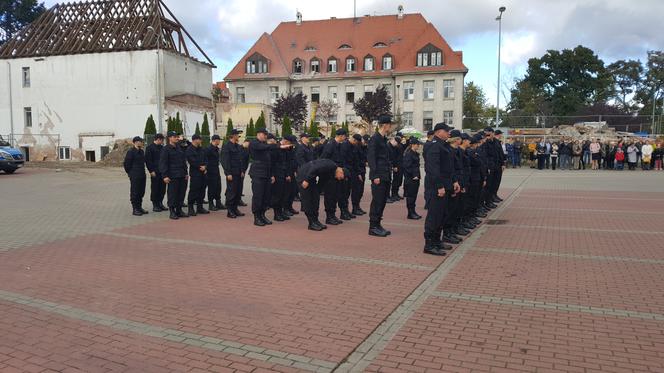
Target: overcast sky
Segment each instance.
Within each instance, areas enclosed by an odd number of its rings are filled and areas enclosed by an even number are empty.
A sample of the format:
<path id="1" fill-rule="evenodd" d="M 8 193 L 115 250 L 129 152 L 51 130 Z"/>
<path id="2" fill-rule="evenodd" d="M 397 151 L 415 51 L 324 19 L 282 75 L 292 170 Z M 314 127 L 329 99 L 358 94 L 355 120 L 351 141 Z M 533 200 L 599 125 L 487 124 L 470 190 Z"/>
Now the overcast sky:
<path id="1" fill-rule="evenodd" d="M 595 50 L 605 62 L 628 58 L 645 60 L 646 52 L 653 49 L 664 50 L 664 0 L 398 0 L 357 0 L 357 14 L 395 14 L 399 3 L 404 6 L 406 13 L 420 12 L 433 23 L 454 49 L 464 51 L 464 62 L 469 69 L 466 81 L 473 80 L 484 88 L 491 102 L 495 102 L 496 94 L 498 25 L 495 18 L 501 5 L 507 8 L 503 18 L 503 39 L 502 60 L 504 85 L 523 74 L 529 57 L 540 56 L 548 49 L 572 48 L 580 44 Z M 353 17 L 353 0 L 163 0 L 217 65 L 214 75 L 215 80 L 221 80 L 263 32 L 271 32 L 279 22 L 295 20 L 296 9 L 302 12 L 304 20 L 323 19 L 331 17 Z M 58 1 L 47 0 L 45 5 L 50 6 Z"/>

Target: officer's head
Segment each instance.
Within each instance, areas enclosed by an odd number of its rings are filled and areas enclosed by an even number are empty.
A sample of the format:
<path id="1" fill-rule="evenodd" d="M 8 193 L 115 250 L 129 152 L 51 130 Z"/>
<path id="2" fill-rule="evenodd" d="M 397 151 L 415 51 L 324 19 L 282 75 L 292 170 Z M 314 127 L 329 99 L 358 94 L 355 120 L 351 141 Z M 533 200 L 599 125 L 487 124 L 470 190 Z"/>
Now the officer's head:
<path id="1" fill-rule="evenodd" d="M 196 134 L 194 134 L 191 139 L 192 143 L 195 147 L 200 147 L 202 144 L 202 138 L 200 135 Z"/>
<path id="2" fill-rule="evenodd" d="M 337 129 L 335 133 L 335 141 L 338 142 L 342 142 L 346 140 L 348 134 L 346 130 L 342 128 L 338 129 Z"/>
<path id="3" fill-rule="evenodd" d="M 433 130 L 434 132 L 434 136 L 441 140 L 447 140 L 450 136 L 449 132 L 453 129 L 453 127 L 449 127 L 445 122 L 440 122 L 442 123 L 437 123 Z"/>
<path id="4" fill-rule="evenodd" d="M 133 144 L 136 148 L 142 148 L 144 144 L 144 140 L 139 136 L 135 136 L 132 140 Z"/>
<path id="5" fill-rule="evenodd" d="M 169 131 L 167 134 L 168 140 L 170 145 L 176 145 L 179 141 L 179 134 L 175 131 Z"/>
<path id="6" fill-rule="evenodd" d="M 235 143 L 237 143 L 239 140 L 239 136 L 244 132 L 241 130 L 237 129 L 233 129 L 229 135 L 229 140 Z"/>
<path id="7" fill-rule="evenodd" d="M 392 132 L 393 127 L 392 118 L 390 115 L 385 114 L 380 116 L 379 115 L 378 122 L 379 130 L 382 134 L 386 135 Z"/>
<path id="8" fill-rule="evenodd" d="M 461 147 L 465 149 L 470 145 L 470 137 L 468 134 L 464 133 L 462 133 L 461 136 Z"/>
<path id="9" fill-rule="evenodd" d="M 496 138 L 501 139 L 502 137 L 503 132 L 499 129 L 497 129 L 494 133 Z"/>
<path id="10" fill-rule="evenodd" d="M 266 139 L 267 137 L 267 143 L 270 144 L 276 144 L 277 142 L 277 140 L 273 133 L 268 133 Z"/>
<path id="11" fill-rule="evenodd" d="M 159 133 L 155 135 L 154 140 L 153 142 L 158 145 L 162 145 L 164 141 L 164 135 L 160 133 Z"/>
<path id="12" fill-rule="evenodd" d="M 343 168 L 339 167 L 337 167 L 335 171 L 335 179 L 340 180 L 344 180 L 345 178 L 345 173 Z"/>
<path id="13" fill-rule="evenodd" d="M 303 133 L 301 134 L 300 135 L 300 142 L 304 145 L 308 145 L 310 142 L 310 138 L 308 134 L 307 133 Z"/>
<path id="14" fill-rule="evenodd" d="M 413 150 L 413 151 L 417 151 L 419 148 L 421 144 L 421 143 L 418 139 L 414 137 L 410 137 L 407 142 L 409 148 Z"/>
<path id="15" fill-rule="evenodd" d="M 489 139 L 489 140 L 494 138 L 494 129 L 491 127 L 487 127 L 486 129 L 485 127 L 484 133 L 486 138 Z"/>
<path id="16" fill-rule="evenodd" d="M 362 140 L 362 136 L 359 134 L 355 134 L 349 138 L 350 143 L 354 145 L 356 145 L 361 144 Z"/>
<path id="17" fill-rule="evenodd" d="M 219 146 L 221 142 L 221 140 L 220 136 L 215 134 L 215 135 L 212 136 L 211 140 L 211 144 L 215 146 Z"/>
<path id="18" fill-rule="evenodd" d="M 258 140 L 263 142 L 267 140 L 267 138 L 268 132 L 266 128 L 261 128 L 256 131 L 256 137 Z"/>

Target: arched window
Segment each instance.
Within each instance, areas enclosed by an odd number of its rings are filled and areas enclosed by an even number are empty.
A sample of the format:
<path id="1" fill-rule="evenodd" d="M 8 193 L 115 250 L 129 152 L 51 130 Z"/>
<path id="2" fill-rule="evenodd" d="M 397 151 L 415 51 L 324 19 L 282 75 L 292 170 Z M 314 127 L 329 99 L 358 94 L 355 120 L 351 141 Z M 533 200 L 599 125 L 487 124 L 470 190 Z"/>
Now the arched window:
<path id="1" fill-rule="evenodd" d="M 374 48 L 383 48 L 388 46 L 383 42 L 378 42 L 373 45 Z"/>
<path id="2" fill-rule="evenodd" d="M 389 54 L 385 54 L 382 58 L 382 70 L 392 70 L 394 65 L 393 61 L 393 57 Z"/>
<path id="3" fill-rule="evenodd" d="M 356 61 L 354 57 L 350 56 L 346 58 L 346 72 L 354 72 L 356 69 Z"/>
<path id="4" fill-rule="evenodd" d="M 373 56 L 369 55 L 368 55 L 364 57 L 364 71 L 373 71 L 375 67 L 375 60 Z"/>
<path id="5" fill-rule="evenodd" d="M 338 71 L 338 62 L 336 58 L 335 57 L 331 57 L 328 59 L 327 68 L 327 72 L 330 73 L 337 73 Z"/>
<path id="6" fill-rule="evenodd" d="M 341 45 L 340 45 L 338 49 L 342 50 L 347 49 L 351 49 L 351 46 L 349 44 L 345 44 L 345 43 Z"/>
<path id="7" fill-rule="evenodd" d="M 321 62 L 320 60 L 316 58 L 312 58 L 310 61 L 310 71 L 313 73 L 320 73 L 320 68 Z"/>
<path id="8" fill-rule="evenodd" d="M 293 70 L 292 70 L 294 74 L 302 74 L 304 71 L 304 65 L 302 60 L 298 58 L 296 58 L 293 62 Z"/>

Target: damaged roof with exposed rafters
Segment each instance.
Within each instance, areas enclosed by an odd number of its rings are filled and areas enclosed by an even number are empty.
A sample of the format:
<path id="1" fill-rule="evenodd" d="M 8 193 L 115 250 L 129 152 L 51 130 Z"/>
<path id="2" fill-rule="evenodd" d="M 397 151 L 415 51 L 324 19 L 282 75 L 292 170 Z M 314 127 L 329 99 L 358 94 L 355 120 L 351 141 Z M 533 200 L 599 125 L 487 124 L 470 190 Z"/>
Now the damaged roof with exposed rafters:
<path id="1" fill-rule="evenodd" d="M 205 59 L 204 63 L 214 67 L 213 63 L 162 0 L 101 0 L 59 4 L 55 5 L 17 33 L 0 47 L 0 59 L 125 51 L 162 49 L 169 50 L 196 60 L 190 53 L 188 44 L 190 41 Z"/>

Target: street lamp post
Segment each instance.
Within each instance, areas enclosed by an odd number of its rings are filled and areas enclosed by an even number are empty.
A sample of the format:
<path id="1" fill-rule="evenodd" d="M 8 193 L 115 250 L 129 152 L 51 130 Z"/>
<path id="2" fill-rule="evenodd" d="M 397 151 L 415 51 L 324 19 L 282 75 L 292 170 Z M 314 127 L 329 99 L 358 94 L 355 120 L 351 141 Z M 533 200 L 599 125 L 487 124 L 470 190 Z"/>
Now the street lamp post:
<path id="1" fill-rule="evenodd" d="M 501 62 L 501 53 L 502 31 L 502 16 L 506 9 L 506 7 L 502 6 L 499 9 L 499 16 L 495 18 L 499 23 L 499 28 L 498 51 L 498 63 L 497 86 L 497 94 L 496 117 L 496 122 L 495 126 L 497 127 L 499 126 L 500 114 L 499 110 L 500 106 L 500 88 L 501 80 L 500 76 Z"/>

